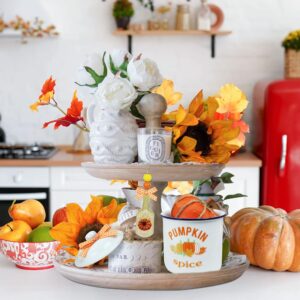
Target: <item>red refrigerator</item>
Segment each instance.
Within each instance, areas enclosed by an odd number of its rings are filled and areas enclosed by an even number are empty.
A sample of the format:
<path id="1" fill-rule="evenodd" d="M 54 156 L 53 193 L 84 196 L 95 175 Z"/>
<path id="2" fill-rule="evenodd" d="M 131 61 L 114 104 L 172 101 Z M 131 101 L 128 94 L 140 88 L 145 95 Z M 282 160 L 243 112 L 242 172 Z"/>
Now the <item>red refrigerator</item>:
<path id="1" fill-rule="evenodd" d="M 256 152 L 263 160 L 261 194 L 261 200 L 262 204 L 269 205 L 282 208 L 288 211 L 300 208 L 300 79 L 298 80 L 282 80 L 269 83 L 261 82 L 256 85 L 254 92 L 254 120 L 253 124 L 254 134 L 254 148 Z"/>

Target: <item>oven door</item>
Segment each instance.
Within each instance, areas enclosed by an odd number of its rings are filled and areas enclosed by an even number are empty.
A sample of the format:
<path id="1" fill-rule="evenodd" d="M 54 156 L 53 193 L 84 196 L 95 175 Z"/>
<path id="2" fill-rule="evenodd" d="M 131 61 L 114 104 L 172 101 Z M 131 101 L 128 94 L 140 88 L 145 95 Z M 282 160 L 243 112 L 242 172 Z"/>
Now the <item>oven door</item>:
<path id="1" fill-rule="evenodd" d="M 46 214 L 46 220 L 49 220 L 49 189 L 47 188 L 0 188 L 0 227 L 11 221 L 11 219 L 8 213 L 9 208 L 14 200 L 18 203 L 28 199 L 35 199 L 41 202 L 45 208 Z"/>

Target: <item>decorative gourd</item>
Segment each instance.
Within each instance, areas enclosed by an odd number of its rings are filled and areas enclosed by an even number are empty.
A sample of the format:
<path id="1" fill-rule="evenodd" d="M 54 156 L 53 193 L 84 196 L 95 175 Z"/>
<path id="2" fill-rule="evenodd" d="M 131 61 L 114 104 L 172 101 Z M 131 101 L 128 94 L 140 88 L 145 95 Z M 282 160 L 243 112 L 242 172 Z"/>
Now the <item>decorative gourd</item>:
<path id="1" fill-rule="evenodd" d="M 199 198 L 193 195 L 188 194 L 178 197 L 172 209 L 171 213 L 172 217 L 176 218 L 189 219 L 203 219 L 215 217 L 217 216 L 215 212 L 207 206 L 205 202 L 200 200 Z"/>
<path id="2" fill-rule="evenodd" d="M 230 225 L 231 229 L 231 250 L 241 254 L 245 254 L 248 258 L 251 264 L 266 269 L 271 269 L 277 271 L 285 271 L 300 272 L 300 208 L 289 213 L 280 208 L 276 209 L 270 206 L 262 206 L 259 208 L 245 208 L 239 211 L 232 216 Z"/>

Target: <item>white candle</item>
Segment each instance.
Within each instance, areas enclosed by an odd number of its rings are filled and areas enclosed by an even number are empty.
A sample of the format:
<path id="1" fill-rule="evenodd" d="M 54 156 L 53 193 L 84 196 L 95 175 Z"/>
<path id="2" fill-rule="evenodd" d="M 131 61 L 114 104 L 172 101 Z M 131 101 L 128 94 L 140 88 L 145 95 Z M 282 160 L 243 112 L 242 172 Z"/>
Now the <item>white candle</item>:
<path id="1" fill-rule="evenodd" d="M 140 162 L 153 163 L 162 163 L 167 162 L 170 158 L 171 153 L 172 133 L 161 128 L 153 129 L 143 128 L 138 130 L 138 154 Z"/>

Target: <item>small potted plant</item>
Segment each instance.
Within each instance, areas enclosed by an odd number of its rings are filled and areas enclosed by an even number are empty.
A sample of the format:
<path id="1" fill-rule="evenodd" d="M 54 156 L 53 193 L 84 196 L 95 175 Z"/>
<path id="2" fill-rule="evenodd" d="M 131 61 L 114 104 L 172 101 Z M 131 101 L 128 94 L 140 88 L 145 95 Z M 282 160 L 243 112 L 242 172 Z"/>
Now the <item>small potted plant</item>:
<path id="1" fill-rule="evenodd" d="M 124 30 L 128 29 L 131 17 L 134 15 L 134 9 L 132 3 L 128 0 L 116 0 L 113 7 L 113 15 L 116 21 L 117 27 L 120 29 L 124 29 Z"/>
<path id="2" fill-rule="evenodd" d="M 283 41 L 282 45 L 285 49 L 285 77 L 288 78 L 300 78 L 300 30 L 295 30 L 297 31 L 290 32 Z"/>

